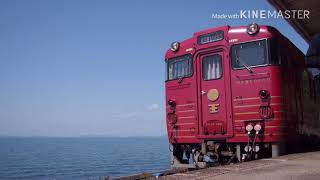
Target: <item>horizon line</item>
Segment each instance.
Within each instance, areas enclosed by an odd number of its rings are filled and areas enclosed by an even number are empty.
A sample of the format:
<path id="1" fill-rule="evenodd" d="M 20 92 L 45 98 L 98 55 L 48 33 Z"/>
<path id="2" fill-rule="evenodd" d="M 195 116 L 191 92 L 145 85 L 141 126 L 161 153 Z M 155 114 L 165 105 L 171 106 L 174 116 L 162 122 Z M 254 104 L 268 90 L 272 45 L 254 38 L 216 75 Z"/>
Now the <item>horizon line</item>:
<path id="1" fill-rule="evenodd" d="M 49 135 L 0 135 L 0 137 L 9 137 L 26 138 L 38 137 L 41 138 L 73 138 L 90 137 L 98 137 L 115 138 L 146 138 L 151 137 L 149 138 L 156 137 L 166 137 L 165 133 L 164 135 L 128 135 L 124 136 L 118 135 L 77 135 L 67 136 Z"/>

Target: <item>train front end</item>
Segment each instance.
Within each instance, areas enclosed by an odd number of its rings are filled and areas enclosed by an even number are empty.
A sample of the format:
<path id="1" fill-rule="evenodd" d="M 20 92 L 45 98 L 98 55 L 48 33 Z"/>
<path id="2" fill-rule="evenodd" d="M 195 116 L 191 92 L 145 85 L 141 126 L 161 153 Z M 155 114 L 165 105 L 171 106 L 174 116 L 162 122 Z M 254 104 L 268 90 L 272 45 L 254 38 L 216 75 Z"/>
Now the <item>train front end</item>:
<path id="1" fill-rule="evenodd" d="M 165 91 L 166 95 L 166 111 L 167 131 L 172 153 L 172 165 L 178 167 L 203 167 L 219 163 L 227 163 L 270 156 L 276 156 L 280 153 L 287 131 L 283 113 L 284 107 L 281 66 L 278 58 L 277 39 L 282 36 L 274 29 L 267 26 L 259 26 L 255 23 L 248 26 L 235 27 L 223 26 L 194 33 L 193 37 L 181 42 L 173 42 L 165 55 L 166 73 Z"/>

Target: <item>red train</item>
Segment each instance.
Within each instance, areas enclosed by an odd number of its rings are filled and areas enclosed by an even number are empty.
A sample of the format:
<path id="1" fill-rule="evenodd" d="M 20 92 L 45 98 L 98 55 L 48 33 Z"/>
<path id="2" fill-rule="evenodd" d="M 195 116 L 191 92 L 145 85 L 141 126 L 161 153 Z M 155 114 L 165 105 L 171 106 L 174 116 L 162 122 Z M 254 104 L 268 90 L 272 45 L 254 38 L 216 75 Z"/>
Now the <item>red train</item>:
<path id="1" fill-rule="evenodd" d="M 320 136 L 320 86 L 319 77 L 311 73 L 305 66 L 304 54 L 285 37 L 274 28 L 269 26 L 260 26 L 256 24 L 251 24 L 247 26 L 234 27 L 226 26 L 218 27 L 194 33 L 192 38 L 179 42 L 173 42 L 170 49 L 166 52 L 165 59 L 167 69 L 165 86 L 166 96 L 166 111 L 167 131 L 172 153 L 172 165 L 176 167 L 186 166 L 191 167 L 197 166 L 202 167 L 217 163 L 228 163 L 234 161 L 243 161 L 253 159 L 278 156 L 286 150 L 289 151 L 304 146 L 303 142 L 310 142 Z"/>

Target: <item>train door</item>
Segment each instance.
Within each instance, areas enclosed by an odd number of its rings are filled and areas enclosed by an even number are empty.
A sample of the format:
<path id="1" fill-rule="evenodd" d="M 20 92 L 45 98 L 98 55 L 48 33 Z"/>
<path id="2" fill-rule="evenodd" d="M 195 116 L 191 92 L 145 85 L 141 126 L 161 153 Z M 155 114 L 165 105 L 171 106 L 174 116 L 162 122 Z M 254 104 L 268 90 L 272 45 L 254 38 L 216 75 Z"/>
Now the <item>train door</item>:
<path id="1" fill-rule="evenodd" d="M 227 102 L 226 85 L 229 81 L 228 82 L 229 66 L 229 62 L 224 60 L 225 52 L 221 51 L 217 51 L 219 52 L 210 53 L 199 56 L 198 65 L 198 71 L 199 101 L 199 111 L 200 115 L 199 126 L 199 135 L 202 136 L 212 138 L 222 138 L 228 135 L 232 134 L 232 132 L 228 132 L 228 126 L 231 126 L 231 119 L 229 122 L 227 116 L 228 112 L 227 107 Z"/>

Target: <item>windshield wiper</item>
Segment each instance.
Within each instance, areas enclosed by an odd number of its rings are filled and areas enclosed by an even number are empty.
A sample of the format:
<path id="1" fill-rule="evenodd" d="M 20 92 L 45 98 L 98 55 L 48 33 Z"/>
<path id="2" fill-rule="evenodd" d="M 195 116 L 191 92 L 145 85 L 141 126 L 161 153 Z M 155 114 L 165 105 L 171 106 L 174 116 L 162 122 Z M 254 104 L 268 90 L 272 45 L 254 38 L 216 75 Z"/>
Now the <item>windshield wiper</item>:
<path id="1" fill-rule="evenodd" d="M 181 82 L 182 84 L 182 82 L 185 77 L 179 77 L 178 80 L 179 85 Z"/>
<path id="2" fill-rule="evenodd" d="M 255 71 L 244 62 L 241 60 L 240 59 L 238 55 L 237 50 L 235 52 L 236 58 L 236 62 L 241 65 L 245 67 L 250 73 L 254 73 Z"/>

